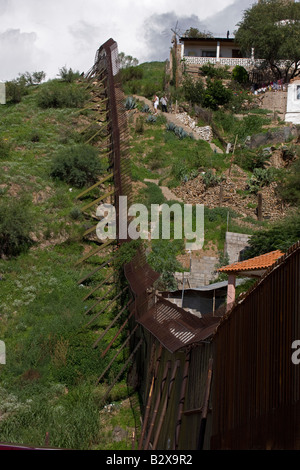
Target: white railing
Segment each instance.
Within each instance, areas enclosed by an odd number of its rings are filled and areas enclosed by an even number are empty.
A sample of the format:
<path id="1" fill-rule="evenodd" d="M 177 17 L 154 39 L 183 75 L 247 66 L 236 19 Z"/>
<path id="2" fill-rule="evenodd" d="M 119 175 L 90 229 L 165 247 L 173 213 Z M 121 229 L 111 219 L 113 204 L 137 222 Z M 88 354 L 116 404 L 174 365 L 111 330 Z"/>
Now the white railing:
<path id="1" fill-rule="evenodd" d="M 218 61 L 216 57 L 200 57 L 188 56 L 184 56 L 184 60 L 186 64 L 197 65 L 203 65 L 208 63 L 232 66 L 240 65 L 244 67 L 248 67 L 261 64 L 264 60 L 256 59 L 254 60 L 250 58 L 226 58 L 222 57 L 218 59 Z"/>

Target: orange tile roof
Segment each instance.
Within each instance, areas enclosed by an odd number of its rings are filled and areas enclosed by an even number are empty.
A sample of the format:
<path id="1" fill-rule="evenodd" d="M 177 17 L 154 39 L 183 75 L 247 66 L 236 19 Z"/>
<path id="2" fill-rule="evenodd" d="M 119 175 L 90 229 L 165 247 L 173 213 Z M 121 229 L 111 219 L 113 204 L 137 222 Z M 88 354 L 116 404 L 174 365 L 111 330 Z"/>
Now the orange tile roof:
<path id="1" fill-rule="evenodd" d="M 219 268 L 218 271 L 227 273 L 243 271 L 266 269 L 273 265 L 277 259 L 281 257 L 284 253 L 279 250 L 276 250 L 250 259 L 244 261 L 238 262 Z"/>

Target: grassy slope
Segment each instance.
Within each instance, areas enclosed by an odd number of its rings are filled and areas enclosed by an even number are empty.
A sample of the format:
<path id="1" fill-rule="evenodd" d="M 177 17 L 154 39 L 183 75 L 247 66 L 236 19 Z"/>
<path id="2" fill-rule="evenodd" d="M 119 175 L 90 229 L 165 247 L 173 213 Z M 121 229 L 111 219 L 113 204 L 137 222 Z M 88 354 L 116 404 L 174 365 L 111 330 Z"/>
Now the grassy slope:
<path id="1" fill-rule="evenodd" d="M 115 315 L 114 309 L 102 315 L 92 328 L 86 328 L 87 318 L 84 313 L 97 299 L 92 297 L 83 302 L 84 295 L 110 272 L 103 270 L 85 287 L 77 284 L 81 276 L 93 269 L 100 260 L 96 257 L 91 258 L 88 264 L 74 266 L 89 245 L 82 242 L 82 226 L 84 221 L 73 208 L 79 207 L 74 197 L 81 191 L 65 183 L 54 180 L 49 176 L 52 160 L 58 151 L 80 140 L 78 130 L 95 118 L 93 113 L 71 108 L 55 109 L 41 109 L 37 104 L 38 95 L 45 84 L 35 88 L 16 105 L 8 104 L 0 108 L 0 139 L 9 145 L 10 151 L 1 156 L 1 203 L 11 200 L 26 197 L 31 211 L 31 236 L 35 242 L 30 250 L 15 258 L 0 260 L 1 290 L 0 338 L 6 343 L 7 365 L 0 365 L 0 441 L 44 445 L 46 433 L 50 433 L 50 446 L 79 449 L 102 448 L 111 448 L 113 427 L 110 419 L 116 412 L 98 414 L 103 405 L 102 398 L 110 382 L 119 370 L 126 358 L 126 351 L 119 356 L 102 384 L 95 386 L 96 380 L 116 351 L 121 341 L 121 337 L 105 357 L 101 360 L 101 350 L 92 348 L 93 343 Z M 127 400 L 128 390 L 125 382 L 121 380 L 108 397 L 108 401 L 116 401 L 119 425 L 130 431 L 134 426 L 134 416 Z M 131 448 L 130 438 L 124 438 L 115 445 L 119 448 Z M 114 326 L 104 340 L 103 347 L 111 340 L 119 327 Z"/>

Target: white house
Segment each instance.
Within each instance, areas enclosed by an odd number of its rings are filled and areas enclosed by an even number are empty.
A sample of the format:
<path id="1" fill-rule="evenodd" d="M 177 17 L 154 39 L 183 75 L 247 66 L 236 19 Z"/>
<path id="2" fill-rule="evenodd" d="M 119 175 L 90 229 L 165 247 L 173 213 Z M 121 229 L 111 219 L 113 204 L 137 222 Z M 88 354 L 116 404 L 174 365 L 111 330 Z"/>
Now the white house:
<path id="1" fill-rule="evenodd" d="M 236 44 L 234 39 L 228 37 L 226 38 L 212 38 L 208 37 L 202 38 L 196 38 L 180 37 L 181 53 L 181 59 L 184 59 L 187 64 L 195 64 L 200 66 L 208 62 L 213 64 L 226 65 L 233 67 L 237 65 L 245 66 L 245 68 L 253 66 L 254 64 L 258 62 L 254 57 L 254 48 L 252 51 L 251 57 L 242 57 L 239 46 Z"/>

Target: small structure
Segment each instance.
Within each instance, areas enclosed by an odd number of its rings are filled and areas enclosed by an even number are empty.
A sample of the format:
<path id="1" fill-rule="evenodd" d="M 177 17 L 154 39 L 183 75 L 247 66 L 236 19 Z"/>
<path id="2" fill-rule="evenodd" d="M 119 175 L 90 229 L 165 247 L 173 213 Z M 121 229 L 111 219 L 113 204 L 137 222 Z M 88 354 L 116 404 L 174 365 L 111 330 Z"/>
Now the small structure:
<path id="1" fill-rule="evenodd" d="M 237 276 L 252 278 L 259 278 L 266 272 L 268 268 L 272 266 L 284 253 L 279 250 L 276 250 L 244 261 L 231 264 L 218 269 L 218 271 L 224 273 L 228 274 L 227 302 L 227 311 L 231 309 L 235 301 L 235 297 L 236 279 Z"/>
<path id="2" fill-rule="evenodd" d="M 222 281 L 195 288 L 181 289 L 169 292 L 161 292 L 162 297 L 166 298 L 171 302 L 197 316 L 202 317 L 208 314 L 214 314 L 225 304 L 226 300 L 228 281 Z M 242 279 L 236 279 L 236 286 L 241 284 L 245 281 Z"/>
<path id="3" fill-rule="evenodd" d="M 287 102 L 285 118 L 285 122 L 290 122 L 294 124 L 300 124 L 300 78 L 296 78 L 291 80 L 288 86 L 287 95 Z"/>

